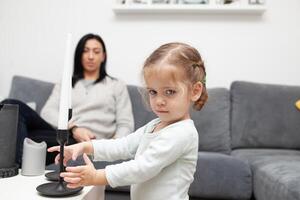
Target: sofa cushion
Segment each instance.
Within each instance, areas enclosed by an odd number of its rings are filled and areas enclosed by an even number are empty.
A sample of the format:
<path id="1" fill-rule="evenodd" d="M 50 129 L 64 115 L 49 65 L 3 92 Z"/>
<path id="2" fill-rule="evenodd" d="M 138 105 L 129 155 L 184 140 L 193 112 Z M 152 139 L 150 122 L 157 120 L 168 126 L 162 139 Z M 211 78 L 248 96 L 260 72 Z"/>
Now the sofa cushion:
<path id="1" fill-rule="evenodd" d="M 199 152 L 198 157 L 197 165 L 197 169 L 194 178 L 195 178 L 190 188 L 189 194 L 193 197 L 198 197 L 210 199 L 226 199 L 237 200 L 250 199 L 252 192 L 252 177 L 250 167 L 243 161 L 238 159 L 231 156 L 218 153 L 208 152 Z"/>
<path id="2" fill-rule="evenodd" d="M 247 162 L 251 165 L 253 177 L 254 194 L 256 199 L 261 200 L 270 200 L 268 199 L 277 200 L 300 200 L 300 151 L 292 150 L 268 149 L 240 149 L 232 151 L 232 155 Z"/>
<path id="3" fill-rule="evenodd" d="M 295 102 L 300 98 L 300 87 L 254 83 L 237 81 L 232 83 L 231 88 L 231 99 L 232 103 L 231 110 L 232 115 L 231 122 L 231 128 L 232 148 L 288 148 L 295 149 L 300 148 L 300 136 L 299 132 L 300 128 L 300 113 L 295 106 Z"/>
<path id="4" fill-rule="evenodd" d="M 54 86 L 54 84 L 52 83 L 39 80 L 25 77 L 21 76 L 14 76 L 12 80 L 11 87 L 9 94 L 9 98 L 16 99 L 23 101 L 25 103 L 29 103 L 34 102 L 36 105 L 36 111 L 39 113 L 46 102 Z"/>
<path id="5" fill-rule="evenodd" d="M 207 151 L 224 153 L 229 154 L 231 149 L 230 142 L 230 115 L 230 100 L 229 91 L 224 88 L 214 88 L 212 89 L 208 89 L 208 101 L 200 111 L 193 110 L 191 113 L 191 117 L 193 120 L 199 134 L 199 151 Z"/>

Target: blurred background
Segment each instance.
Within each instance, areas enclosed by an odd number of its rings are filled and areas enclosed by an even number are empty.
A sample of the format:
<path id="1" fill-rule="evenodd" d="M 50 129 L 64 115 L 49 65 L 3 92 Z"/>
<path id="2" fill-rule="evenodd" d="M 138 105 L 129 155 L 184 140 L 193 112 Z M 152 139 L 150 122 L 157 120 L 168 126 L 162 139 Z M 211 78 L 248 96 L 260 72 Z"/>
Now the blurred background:
<path id="1" fill-rule="evenodd" d="M 265 13 L 261 15 L 229 14 L 170 13 L 150 14 L 115 14 L 113 8 L 116 2 L 109 0 L 26 0 L 22 1 L 16 0 L 0 0 L 0 97 L 7 97 L 13 75 L 21 75 L 47 81 L 56 82 L 60 81 L 64 60 L 66 35 L 70 32 L 73 36 L 73 49 L 83 35 L 90 32 L 98 34 L 103 38 L 107 46 L 108 58 L 107 69 L 109 74 L 122 80 L 129 84 L 141 85 L 140 74 L 143 63 L 147 56 L 156 48 L 164 43 L 176 41 L 189 43 L 200 51 L 207 67 L 207 87 L 229 87 L 231 82 L 235 80 L 241 80 L 266 83 L 273 83 L 291 85 L 300 85 L 300 0 L 267 0 Z"/>

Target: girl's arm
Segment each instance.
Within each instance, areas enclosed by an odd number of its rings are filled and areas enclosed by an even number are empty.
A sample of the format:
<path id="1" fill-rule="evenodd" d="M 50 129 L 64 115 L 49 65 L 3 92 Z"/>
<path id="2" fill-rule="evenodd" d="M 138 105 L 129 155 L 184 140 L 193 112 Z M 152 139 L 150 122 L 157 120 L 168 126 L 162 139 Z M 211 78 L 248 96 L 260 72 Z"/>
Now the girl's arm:
<path id="1" fill-rule="evenodd" d="M 57 127 L 58 121 L 59 104 L 60 94 L 60 85 L 56 83 L 47 101 L 41 111 L 41 117 L 50 124 L 54 127 Z"/>
<path id="2" fill-rule="evenodd" d="M 116 139 L 111 139 L 105 140 L 107 139 L 97 140 L 92 140 L 93 147 L 94 151 L 94 160 L 97 161 L 110 161 L 121 160 L 132 159 L 134 156 L 144 132 L 145 127 L 143 127 L 132 133 L 128 135 L 128 136 Z"/>
<path id="3" fill-rule="evenodd" d="M 173 131 L 175 129 L 171 129 L 160 134 L 162 135 L 157 137 L 152 141 L 144 152 L 133 160 L 119 164 L 114 165 L 110 165 L 105 168 L 105 172 L 107 180 L 110 186 L 114 187 L 135 184 L 147 181 L 155 176 L 160 173 L 162 169 L 174 162 L 185 152 L 187 151 L 187 148 L 197 148 L 197 138 L 193 137 L 193 134 L 189 134 L 187 130 L 181 130 L 181 132 Z"/>
<path id="4" fill-rule="evenodd" d="M 61 175 L 68 184 L 68 187 L 73 188 L 89 185 L 108 185 L 105 170 L 103 169 L 96 170 L 86 154 L 94 154 L 94 160 L 99 160 L 112 161 L 122 159 L 126 159 L 134 157 L 137 148 L 144 131 L 143 127 L 133 133 L 127 136 L 119 139 L 99 140 L 95 140 L 87 142 L 83 142 L 65 147 L 64 164 L 71 159 L 76 160 L 77 156 L 82 154 L 86 165 L 73 167 L 67 167 L 65 172 L 61 173 Z M 48 148 L 48 152 L 59 151 L 59 146 Z M 57 164 L 59 160 L 59 153 L 55 160 Z"/>
<path id="5" fill-rule="evenodd" d="M 115 86 L 114 96 L 115 100 L 116 114 L 116 125 L 117 127 L 116 132 L 114 136 L 115 138 L 119 138 L 125 136 L 129 135 L 128 134 L 133 132 L 134 126 L 134 122 L 132 110 L 131 103 L 126 84 L 118 80 Z"/>

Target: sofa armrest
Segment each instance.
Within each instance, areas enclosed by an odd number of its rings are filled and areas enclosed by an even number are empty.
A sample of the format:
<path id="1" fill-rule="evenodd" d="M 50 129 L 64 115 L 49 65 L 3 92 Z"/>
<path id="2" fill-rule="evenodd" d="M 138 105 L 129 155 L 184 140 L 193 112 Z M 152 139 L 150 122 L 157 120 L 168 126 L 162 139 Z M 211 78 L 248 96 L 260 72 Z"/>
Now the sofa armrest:
<path id="1" fill-rule="evenodd" d="M 39 113 L 46 102 L 54 86 L 54 84 L 49 82 L 39 80 L 17 75 L 13 77 L 11 84 L 11 88 L 9 94 L 9 98 L 16 99 L 23 101 L 25 103 L 34 102 L 36 105 L 36 111 Z"/>

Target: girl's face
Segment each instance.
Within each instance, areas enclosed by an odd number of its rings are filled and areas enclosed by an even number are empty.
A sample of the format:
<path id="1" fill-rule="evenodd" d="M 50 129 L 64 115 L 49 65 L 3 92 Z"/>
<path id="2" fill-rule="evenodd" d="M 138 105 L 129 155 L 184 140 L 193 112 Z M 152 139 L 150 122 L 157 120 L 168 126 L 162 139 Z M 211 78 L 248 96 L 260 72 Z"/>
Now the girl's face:
<path id="1" fill-rule="evenodd" d="M 103 62 L 105 58 L 105 54 L 103 51 L 102 45 L 101 44 L 98 40 L 94 39 L 91 39 L 86 42 L 82 56 L 82 61 L 81 61 L 85 72 L 92 73 L 97 73 L 99 72 L 101 63 Z"/>
<path id="2" fill-rule="evenodd" d="M 183 70 L 174 66 L 166 65 L 162 66 L 156 66 L 146 69 L 145 74 L 145 80 L 151 107 L 152 111 L 160 118 L 161 122 L 167 125 L 171 124 L 175 122 L 190 118 L 189 109 L 192 101 L 196 101 L 200 96 L 202 87 L 198 85 L 198 91 L 195 90 L 195 87 L 183 82 L 184 79 Z"/>

